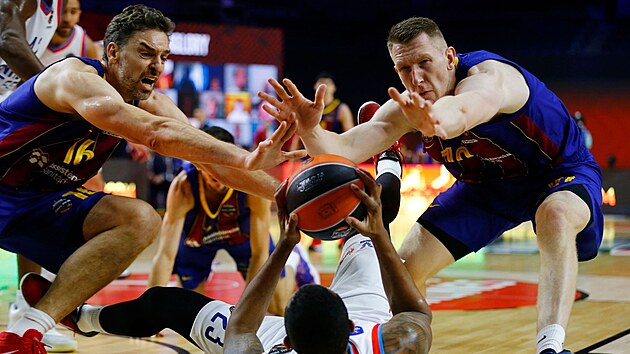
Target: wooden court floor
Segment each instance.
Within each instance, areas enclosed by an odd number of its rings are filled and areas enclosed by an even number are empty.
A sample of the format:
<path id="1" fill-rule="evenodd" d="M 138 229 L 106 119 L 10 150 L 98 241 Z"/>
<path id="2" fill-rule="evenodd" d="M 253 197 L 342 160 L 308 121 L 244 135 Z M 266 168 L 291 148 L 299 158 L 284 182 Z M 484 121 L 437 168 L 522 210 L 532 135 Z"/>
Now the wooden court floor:
<path id="1" fill-rule="evenodd" d="M 433 324 L 434 338 L 432 353 L 535 353 L 536 308 L 531 302 L 532 292 L 531 285 L 535 286 L 537 280 L 538 256 L 530 239 L 517 236 L 487 252 L 473 256 L 440 272 L 437 277 L 450 280 L 438 285 L 460 289 L 481 284 L 520 284 L 525 286 L 512 288 L 511 292 L 475 290 L 465 298 L 455 300 L 452 310 L 442 305 L 450 301 L 435 300 L 441 295 L 441 290 L 433 292 L 429 289 L 429 300 L 435 308 Z M 630 353 L 630 256 L 611 256 L 610 249 L 623 244 L 630 244 L 630 223 L 627 219 L 615 218 L 607 221 L 608 236 L 597 259 L 579 265 L 578 290 L 589 296 L 575 303 L 569 325 L 565 347 L 576 353 L 606 353 L 611 354 Z M 77 336 L 79 343 L 78 353 L 202 353 L 198 349 L 170 330 L 166 330 L 161 337 L 135 339 L 104 335 L 88 338 Z M 323 254 L 312 253 L 312 259 L 321 271 L 329 277 L 334 270 L 336 246 L 327 244 Z M 138 258 L 131 268 L 134 273 L 146 273 L 155 248 L 154 244 Z M 11 289 L 2 288 L 0 292 L 0 327 L 4 328 L 7 318 L 8 302 L 12 297 Z M 480 292 L 487 295 L 480 309 L 460 309 L 481 298 Z M 521 305 L 501 307 L 505 300 L 517 303 L 522 300 Z M 224 271 L 230 272 L 228 263 Z M 396 238 L 404 237 L 397 232 Z"/>

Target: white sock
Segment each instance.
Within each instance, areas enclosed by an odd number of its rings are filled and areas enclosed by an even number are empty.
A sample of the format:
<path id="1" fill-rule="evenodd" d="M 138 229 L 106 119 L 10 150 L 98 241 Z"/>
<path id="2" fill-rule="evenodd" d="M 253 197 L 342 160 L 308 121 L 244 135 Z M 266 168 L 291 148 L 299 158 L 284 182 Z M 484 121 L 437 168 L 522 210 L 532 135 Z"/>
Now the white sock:
<path id="1" fill-rule="evenodd" d="M 84 332 L 92 332 L 94 331 L 102 333 L 108 333 L 102 329 L 99 319 L 100 314 L 104 306 L 94 306 L 86 304 L 81 307 L 79 319 L 77 325 L 80 330 Z"/>
<path id="2" fill-rule="evenodd" d="M 562 351 L 564 343 L 565 337 L 565 330 L 561 325 L 557 324 L 553 324 L 547 326 L 540 330 L 537 336 L 537 354 L 546 349 L 552 349 L 558 353 Z"/>
<path id="3" fill-rule="evenodd" d="M 42 268 L 40 272 L 40 275 L 51 282 L 51 283 L 55 280 L 56 276 L 57 275 L 53 273 L 43 268 Z"/>
<path id="4" fill-rule="evenodd" d="M 16 321 L 7 331 L 23 336 L 26 331 L 30 329 L 35 329 L 43 334 L 54 327 L 56 322 L 53 318 L 46 313 L 36 308 L 31 307 L 27 309 L 24 313 L 23 317 Z"/>
<path id="5" fill-rule="evenodd" d="M 398 177 L 400 180 L 402 173 L 402 169 L 399 163 L 399 162 L 392 160 L 388 159 L 378 160 L 377 165 L 378 175 L 375 177 L 377 178 L 384 173 L 391 173 Z"/>

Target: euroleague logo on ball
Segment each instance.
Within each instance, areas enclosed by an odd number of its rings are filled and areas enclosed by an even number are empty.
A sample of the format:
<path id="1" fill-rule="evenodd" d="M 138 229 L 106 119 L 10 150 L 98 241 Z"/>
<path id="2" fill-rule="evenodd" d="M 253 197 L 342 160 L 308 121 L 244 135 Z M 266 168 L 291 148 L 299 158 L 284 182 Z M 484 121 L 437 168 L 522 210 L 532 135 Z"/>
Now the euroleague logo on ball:
<path id="1" fill-rule="evenodd" d="M 325 172 L 320 172 L 316 174 L 317 175 L 307 177 L 302 180 L 298 182 L 297 189 L 300 193 L 304 193 L 317 186 L 323 182 L 325 176 Z"/>
<path id="2" fill-rule="evenodd" d="M 332 232 L 332 235 L 333 239 L 338 239 L 347 237 L 354 233 L 356 233 L 356 230 L 347 225 L 343 225 L 337 229 Z"/>

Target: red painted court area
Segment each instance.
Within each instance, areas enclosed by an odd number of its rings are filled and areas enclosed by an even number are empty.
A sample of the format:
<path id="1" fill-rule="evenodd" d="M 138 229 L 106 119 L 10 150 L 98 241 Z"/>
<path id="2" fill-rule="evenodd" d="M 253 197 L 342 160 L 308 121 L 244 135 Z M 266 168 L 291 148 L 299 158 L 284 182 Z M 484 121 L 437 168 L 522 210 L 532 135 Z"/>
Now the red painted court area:
<path id="1" fill-rule="evenodd" d="M 432 310 L 478 310 L 508 308 L 527 306 L 532 306 L 536 305 L 537 284 L 501 279 L 470 279 L 434 278 L 429 281 L 427 289 L 427 297 Z M 110 304 L 137 298 L 146 290 L 147 274 L 135 274 L 123 279 L 116 280 L 87 301 L 88 303 L 101 305 Z M 238 272 L 214 272 L 206 285 L 206 295 L 212 298 L 235 304 L 244 290 L 244 281 Z M 321 278 L 323 285 L 330 285 L 333 273 L 322 273 Z M 576 301 L 586 298 L 586 294 L 579 291 L 576 294 Z M 173 285 L 177 282 L 174 276 L 171 280 Z"/>

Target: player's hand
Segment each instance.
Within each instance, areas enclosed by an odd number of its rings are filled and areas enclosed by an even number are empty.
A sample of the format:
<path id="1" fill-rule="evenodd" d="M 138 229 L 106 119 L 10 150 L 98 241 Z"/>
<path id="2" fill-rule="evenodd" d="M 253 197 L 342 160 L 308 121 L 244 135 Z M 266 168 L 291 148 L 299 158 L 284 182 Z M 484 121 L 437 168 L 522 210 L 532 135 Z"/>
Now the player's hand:
<path id="1" fill-rule="evenodd" d="M 364 236 L 371 238 L 376 237 L 388 236 L 382 220 L 382 207 L 380 198 L 382 186 L 376 182 L 370 174 L 366 171 L 361 169 L 356 170 L 367 189 L 368 193 L 365 192 L 352 183 L 351 187 L 354 192 L 361 200 L 367 209 L 367 217 L 362 221 L 350 216 L 346 217 L 346 222 Z"/>
<path id="2" fill-rule="evenodd" d="M 305 150 L 298 150 L 287 152 L 282 150 L 283 145 L 295 134 L 297 127 L 297 123 L 295 119 L 295 115 L 291 114 L 287 121 L 281 122 L 279 126 L 272 135 L 271 137 L 259 143 L 256 149 L 247 156 L 245 162 L 245 168 L 249 170 L 267 169 L 278 165 L 287 160 L 303 158 L 307 154 Z"/>
<path id="3" fill-rule="evenodd" d="M 324 97 L 326 90 L 326 85 L 320 85 L 317 89 L 315 94 L 314 101 L 305 98 L 291 80 L 287 79 L 282 80 L 284 84 L 288 88 L 288 92 L 279 82 L 273 79 L 269 79 L 268 81 L 274 89 L 278 97 L 278 99 L 264 92 L 259 92 L 257 95 L 269 104 L 262 105 L 264 110 L 281 122 L 289 120 L 291 113 L 295 113 L 298 124 L 297 134 L 303 136 L 311 132 L 320 122 L 324 107 Z"/>
<path id="4" fill-rule="evenodd" d="M 399 104 L 402 113 L 409 123 L 426 137 L 437 136 L 443 139 L 447 139 L 447 135 L 439 120 L 436 119 L 432 114 L 432 102 L 425 100 L 418 94 L 414 92 L 411 93 L 407 92 L 401 94 L 396 88 L 390 87 L 388 91 L 390 97 Z"/>
<path id="5" fill-rule="evenodd" d="M 279 185 L 274 194 L 276 201 L 278 211 L 277 211 L 280 230 L 280 235 L 279 242 L 284 240 L 293 246 L 300 242 L 301 236 L 299 230 L 297 229 L 298 215 L 294 214 L 289 215 L 286 206 L 286 197 L 287 185 L 286 180 Z"/>

